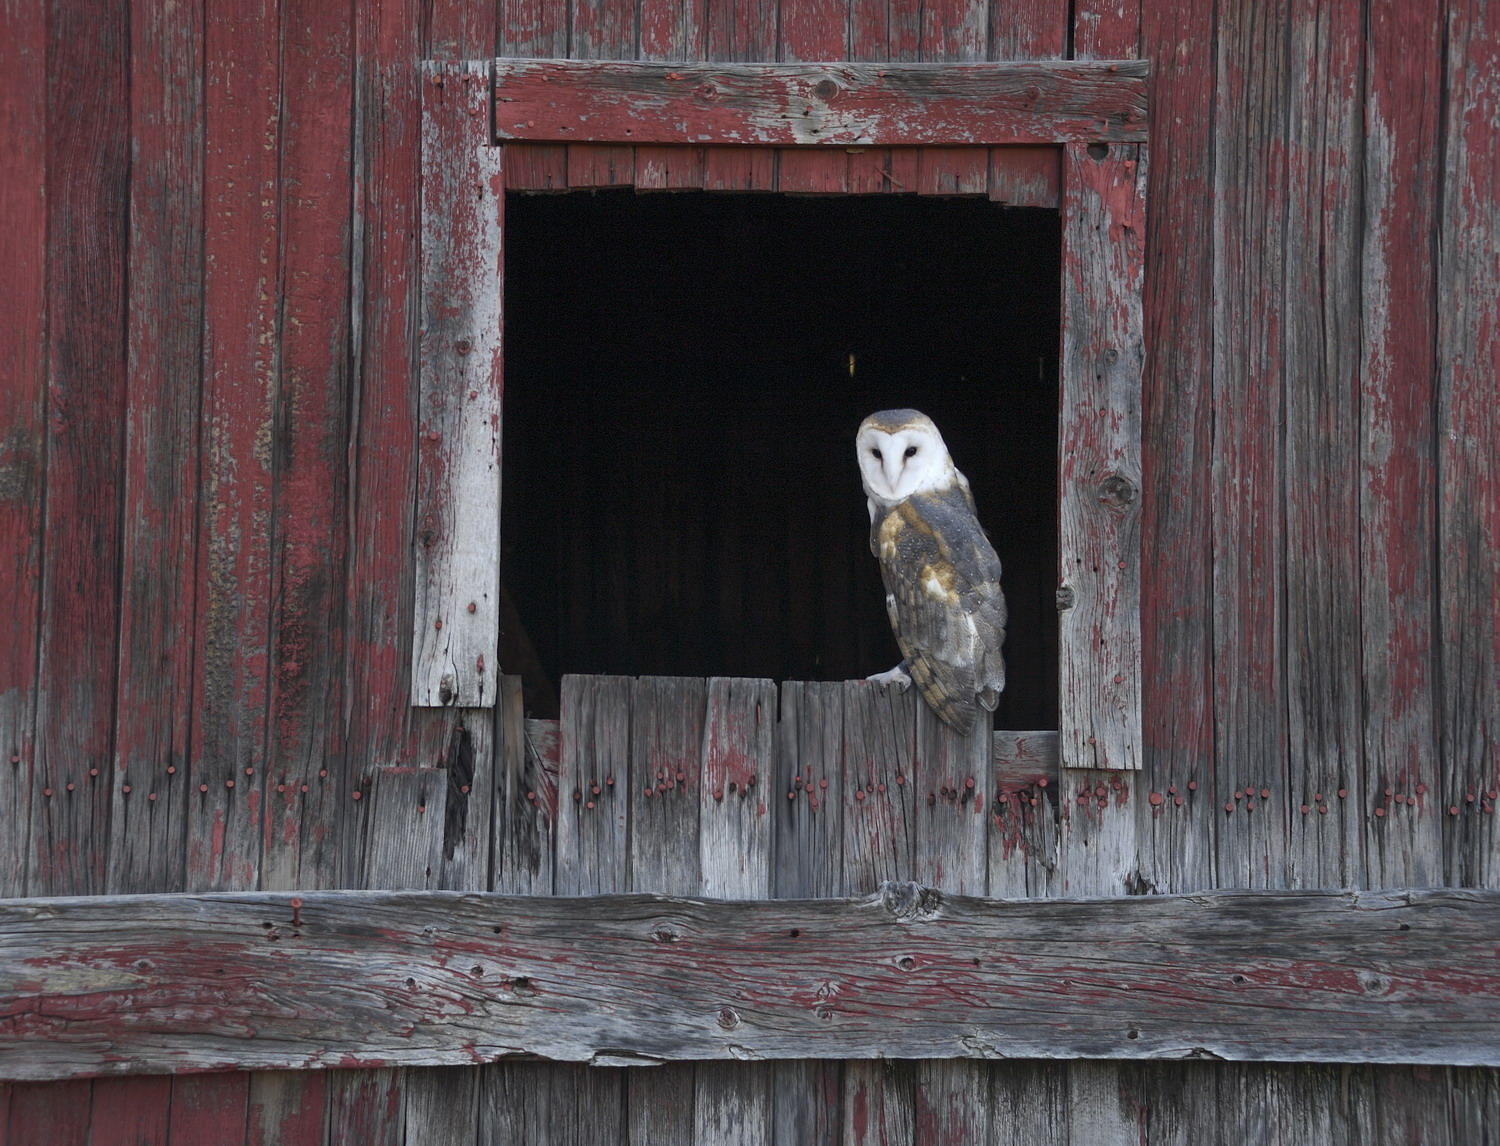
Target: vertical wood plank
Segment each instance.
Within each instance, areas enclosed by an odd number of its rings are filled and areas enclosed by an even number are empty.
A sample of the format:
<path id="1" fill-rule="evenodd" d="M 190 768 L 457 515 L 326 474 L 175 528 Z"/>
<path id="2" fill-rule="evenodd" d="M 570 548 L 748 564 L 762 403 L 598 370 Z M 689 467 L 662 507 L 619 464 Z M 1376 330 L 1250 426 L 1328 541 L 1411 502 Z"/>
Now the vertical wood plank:
<path id="1" fill-rule="evenodd" d="M 498 681 L 500 470 L 502 399 L 501 337 L 503 194 L 500 148 L 489 145 L 489 62 L 426 65 L 422 85 L 422 320 L 418 458 L 416 575 L 412 703 L 425 706 L 493 707 Z"/>
<path id="2" fill-rule="evenodd" d="M 353 320 L 349 304 L 352 289 L 355 91 L 331 100 L 329 92 L 345 91 L 354 69 L 356 38 L 352 9 L 336 0 L 285 0 L 281 18 L 280 166 L 278 363 L 273 446 L 275 489 L 271 555 L 270 683 L 265 766 L 241 778 L 249 810 L 258 797 L 261 822 L 258 883 L 264 890 L 339 886 L 344 842 L 340 833 L 348 801 L 343 799 L 344 575 L 348 545 L 348 488 Z M 323 1076 L 258 1072 L 250 1077 L 250 1122 L 280 1140 L 318 1130 L 328 1096 Z"/>
<path id="3" fill-rule="evenodd" d="M 920 812 L 917 764 L 917 709 L 921 704 L 914 691 L 856 681 L 843 685 L 842 769 L 823 798 L 839 800 L 842 817 L 842 895 L 861 895 L 876 890 L 882 881 L 915 877 L 916 827 Z M 913 1064 L 850 1060 L 844 1064 L 840 1101 L 843 1107 L 843 1141 L 849 1143 L 895 1143 L 913 1141 L 916 1071 Z"/>
<path id="4" fill-rule="evenodd" d="M 103 786 L 90 783 L 92 769 L 107 783 L 111 768 L 116 653 L 119 624 L 120 526 L 124 415 L 127 395 L 126 268 L 129 189 L 129 9 L 123 2 L 80 5 L 60 0 L 47 5 L 45 74 L 30 79 L 46 86 L 46 308 L 47 402 L 44 518 L 46 553 L 39 570 L 41 630 L 36 668 L 37 696 L 30 888 L 33 893 L 80 894 L 102 892 L 111 801 Z M 88 87 L 96 98 L 79 100 L 79 89 Z"/>
<path id="5" fill-rule="evenodd" d="M 1365 820 L 1371 835 L 1366 877 L 1370 886 L 1430 885 L 1442 881 L 1442 823 L 1452 799 L 1442 788 L 1436 723 L 1434 617 L 1436 591 L 1436 460 L 1433 433 L 1437 274 L 1434 243 L 1439 205 L 1442 7 L 1436 2 L 1394 4 L 1379 0 L 1369 6 L 1365 47 L 1363 223 L 1361 279 L 1360 498 L 1360 601 L 1364 771 L 1371 778 L 1389 777 L 1414 802 L 1398 805 L 1378 824 Z"/>
<path id="6" fill-rule="evenodd" d="M 717 898 L 767 899 L 772 890 L 772 784 L 777 704 L 776 685 L 769 680 L 717 679 L 708 681 L 701 764 L 703 781 L 699 790 L 699 895 Z M 773 1069 L 770 1063 L 718 1062 L 694 1066 L 694 1141 L 750 1145 L 771 1142 Z M 733 1015 L 720 1017 L 721 1024 L 738 1021 Z M 632 1078 L 632 1100 L 637 1095 Z"/>
<path id="7" fill-rule="evenodd" d="M 327 1090 L 328 1072 L 270 1071 L 256 1073 L 252 1076 L 247 1109 L 247 1146 L 322 1146 L 328 1097 Z"/>
<path id="8" fill-rule="evenodd" d="M 258 790 L 261 802 L 261 887 L 270 889 L 331 885 L 339 847 L 336 798 L 318 774 L 341 775 L 344 620 L 342 582 L 347 544 L 351 316 L 349 312 L 352 181 L 352 98 L 329 98 L 345 87 L 354 67 L 351 9 L 339 0 L 284 0 L 281 94 L 280 334 L 273 463 L 276 476 L 271 562 L 270 685 L 266 764 L 243 781 L 248 794 Z"/>
<path id="9" fill-rule="evenodd" d="M 990 148 L 987 178 L 987 195 L 993 201 L 1016 207 L 1035 207 L 1056 209 L 1060 205 L 1061 149 L 1050 147 Z"/>
<path id="10" fill-rule="evenodd" d="M 1150 804 L 1143 778 L 1128 771 L 1143 768 L 1140 625 L 1141 394 L 1144 347 L 1143 283 L 1146 169 L 1145 148 L 1072 148 L 1063 151 L 1063 343 L 1061 377 L 1060 469 L 1060 764 L 1112 770 L 1061 773 L 1059 871 L 1063 894 L 1105 895 L 1141 891 L 1136 820 Z M 1141 1115 L 1122 1101 L 1123 1075 L 1116 1064 L 1073 1062 L 1066 1067 L 1065 1101 L 1070 1142 L 1136 1143 L 1143 1134 Z M 1140 0 L 1082 0 L 1070 6 L 1072 54 L 1079 59 L 1133 57 L 1139 52 Z M 1089 250 L 1088 265 L 1101 268 L 1112 286 L 1097 303 L 1099 323 L 1087 331 L 1078 322 L 1079 280 L 1074 251 Z M 997 1071 L 994 1087 L 998 1102 L 1013 1094 L 1016 1078 Z M 1081 688 L 1082 656 L 1094 657 L 1093 690 Z M 1074 784 L 1093 789 L 1083 804 L 1072 798 Z M 1089 436 L 1104 450 L 1075 452 Z M 1070 580 L 1082 575 L 1088 591 L 1081 596 Z M 1088 209 L 1072 197 L 1087 190 Z"/>
<path id="11" fill-rule="evenodd" d="M 60 1146 L 87 1143 L 91 1100 L 92 1080 L 81 1080 L 58 1083 L 34 1084 L 16 1084 L 11 1088 L 6 1146 Z"/>
<path id="12" fill-rule="evenodd" d="M 351 409 L 350 519 L 347 558 L 345 652 L 346 753 L 343 770 L 317 780 L 342 802 L 371 766 L 434 763 L 449 742 L 455 714 L 449 710 L 414 709 L 391 698 L 409 698 L 413 644 L 414 516 L 417 442 L 421 115 L 420 75 L 410 62 L 420 56 L 421 5 L 419 0 L 391 0 L 380 5 L 355 5 L 354 239 L 353 308 L 355 314 Z M 347 863 L 354 864 L 354 840 L 340 827 Z"/>
<path id="13" fill-rule="evenodd" d="M 1144 254 L 1144 172 L 1133 147 L 1079 146 L 1064 148 L 1063 285 L 1060 506 L 1060 753 L 1063 766 L 1137 770 L 1141 764 L 1141 672 L 1139 628 L 1141 459 L 1140 450 L 1140 386 L 1144 352 L 1141 301 Z"/>
<path id="14" fill-rule="evenodd" d="M 1351 588 L 1359 583 L 1359 539 L 1349 524 L 1359 518 L 1360 216 L 1362 205 L 1359 159 L 1364 128 L 1360 104 L 1363 5 L 1357 2 L 1317 3 L 1295 0 L 1290 20 L 1288 98 L 1283 326 L 1286 429 L 1285 441 L 1287 782 L 1285 796 L 1277 775 L 1266 776 L 1261 790 L 1273 793 L 1263 824 L 1272 850 L 1283 851 L 1290 833 L 1289 867 L 1292 886 L 1349 886 L 1363 881 L 1364 860 L 1359 820 L 1352 815 L 1300 813 L 1309 792 L 1349 789 L 1361 769 L 1360 602 Z"/>
<path id="15" fill-rule="evenodd" d="M 1284 686 L 1285 557 L 1282 427 L 1284 423 L 1280 296 L 1286 247 L 1282 237 L 1284 148 L 1277 140 L 1286 99 L 1281 38 L 1289 16 L 1283 5 L 1221 5 L 1214 114 L 1214 300 L 1212 512 L 1215 787 L 1209 813 L 1216 819 L 1216 881 L 1221 886 L 1282 886 L 1287 859 L 1270 818 L 1249 811 L 1245 794 L 1277 782 L 1272 796 L 1282 793 L 1287 732 Z"/>
<path id="16" fill-rule="evenodd" d="M 426 43 L 422 58 L 449 61 L 485 59 L 495 54 L 502 6 L 498 1 L 479 4 L 456 0 L 434 0 L 430 5 L 426 26 Z"/>
<path id="17" fill-rule="evenodd" d="M 1493 888 L 1500 879 L 1500 837 L 1493 812 L 1500 789 L 1500 693 L 1500 611 L 1493 607 L 1500 594 L 1500 463 L 1493 443 L 1500 440 L 1500 323 L 1495 322 L 1492 303 L 1500 289 L 1493 237 L 1500 231 L 1500 136 L 1493 127 L 1500 109 L 1500 17 L 1489 4 L 1453 1 L 1448 10 L 1446 138 L 1438 272 L 1438 380 L 1437 384 L 1439 624 L 1443 785 L 1461 815 L 1445 818 L 1448 882 Z"/>
<path id="18" fill-rule="evenodd" d="M 523 720 L 520 678 L 508 675 L 503 681 L 499 721 L 498 772 L 495 795 L 493 890 L 519 894 L 549 895 L 553 887 L 553 843 L 558 811 L 559 755 L 558 731 L 556 724 L 533 728 L 537 723 Z"/>
<path id="19" fill-rule="evenodd" d="M 185 887 L 189 736 L 192 718 L 195 586 L 201 376 L 203 192 L 203 14 L 132 5 L 131 91 L 132 147 L 128 310 L 129 382 L 125 429 L 122 602 L 113 770 L 94 784 L 112 801 L 108 887 L 111 892 L 176 890 Z"/>
<path id="20" fill-rule="evenodd" d="M 168 1146 L 194 1146 L 209 1142 L 231 1146 L 245 1142 L 248 1135 L 248 1104 L 251 1075 L 247 1071 L 183 1076 L 172 1078 Z"/>
<path id="21" fill-rule="evenodd" d="M 525 721 L 521 678 L 509 674 L 502 678 L 500 699 L 495 709 L 497 777 L 494 789 L 493 890 L 507 894 L 550 895 L 553 891 L 553 829 L 557 819 L 560 749 L 558 725 Z M 480 1068 L 479 1127 L 480 1142 L 551 1142 L 553 1107 L 572 1104 L 553 1099 L 553 1089 L 564 1095 L 577 1068 L 537 1063 L 495 1063 Z"/>
<path id="22" fill-rule="evenodd" d="M 558 787 L 555 893 L 559 895 L 587 895 L 631 890 L 633 776 L 633 681 L 626 677 L 563 677 L 561 695 L 561 752 Z M 625 1072 L 617 1068 L 585 1066 L 571 1068 L 555 1067 L 538 1081 L 551 1090 L 550 1133 L 538 1141 L 613 1144 L 624 1140 L 626 1111 Z"/>
<path id="23" fill-rule="evenodd" d="M 842 801 L 843 895 L 861 895 L 875 892 L 883 881 L 914 879 L 915 829 L 922 807 L 918 790 L 916 729 L 918 700 L 914 691 L 863 682 L 848 682 L 843 695 L 843 769 L 828 797 Z"/>
<path id="24" fill-rule="evenodd" d="M 1049 3 L 1029 3 L 1024 0 L 991 0 L 989 7 L 988 59 L 997 60 L 1063 58 L 1066 53 L 1069 36 L 1070 5 L 1054 1 Z"/>
<path id="25" fill-rule="evenodd" d="M 344 1071 L 329 1071 L 327 1086 L 329 1098 L 328 1125 L 336 1131 L 329 1138 L 341 1136 L 344 1141 L 366 1143 L 370 1146 L 404 1146 L 404 1117 L 403 1072 L 395 1070 L 374 1070 Z"/>
<path id="26" fill-rule="evenodd" d="M 555 892 L 560 895 L 596 894 L 629 890 L 629 787 L 632 725 L 631 702 L 632 683 L 629 678 L 564 676 L 562 688 L 561 751 L 557 796 Z"/>
<path id="27" fill-rule="evenodd" d="M 842 857 L 843 823 L 841 795 L 844 685 L 828 683 L 786 682 L 781 685 L 776 741 L 775 779 L 768 794 L 774 832 L 772 893 L 775 898 L 823 897 L 841 894 L 844 885 Z M 772 1138 L 780 1146 L 835 1142 L 841 1138 L 842 1064 L 821 1060 L 777 1062 L 772 1067 Z"/>
<path id="28" fill-rule="evenodd" d="M 8 270 L 0 280 L 0 311 L 9 317 L 0 326 L 0 361 L 7 363 L 6 383 L 0 391 L 0 515 L 0 615 L 9 618 L 10 637 L 0 645 L 0 814 L 11 828 L 0 834 L 0 895 L 23 895 L 29 865 L 35 756 L 32 736 L 36 709 L 45 460 L 46 376 L 46 163 L 47 159 L 46 90 L 35 78 L 46 69 L 46 8 L 24 0 L 8 0 L 0 5 L 0 148 L 7 157 L 7 176 L 0 179 L 0 261 Z"/>
<path id="29" fill-rule="evenodd" d="M 86 1140 L 89 1146 L 135 1146 L 139 1143 L 165 1143 L 168 1137 L 170 1102 L 173 1080 L 169 1075 L 94 1079 L 91 1089 L 88 1130 Z"/>
<path id="30" fill-rule="evenodd" d="M 729 735 L 723 726 L 713 729 L 707 724 L 708 682 L 696 679 L 643 677 L 634 682 L 630 697 L 631 818 L 629 876 L 631 890 L 673 894 L 700 894 L 703 882 L 702 803 L 713 798 L 702 764 L 709 737 Z M 689 1063 L 625 1070 L 628 1104 L 628 1133 L 630 1141 L 694 1143 L 698 1124 L 696 1071 Z M 731 878 L 718 856 L 713 856 L 720 880 Z M 721 1111 L 715 1106 L 704 1114 L 715 1121 Z M 714 1097 L 711 1082 L 705 1096 Z"/>
<path id="31" fill-rule="evenodd" d="M 916 755 L 914 770 L 918 796 L 914 829 L 914 879 L 938 889 L 959 894 L 986 894 L 988 886 L 989 790 L 993 751 L 991 714 L 982 712 L 968 736 L 959 736 L 940 721 L 928 705 L 914 698 Z M 913 1105 L 916 1142 L 958 1146 L 983 1139 L 990 1105 L 989 1067 L 982 1062 L 954 1060 L 917 1062 Z"/>
<path id="32" fill-rule="evenodd" d="M 1214 263 L 1203 254 L 1212 249 L 1216 206 L 1213 198 L 1215 57 L 1200 47 L 1212 41 L 1215 12 L 1204 5 L 1176 9 L 1143 5 L 1143 56 L 1173 61 L 1170 80 L 1153 88 L 1151 189 L 1148 201 L 1144 318 L 1147 353 L 1143 390 L 1143 481 L 1146 489 L 1172 492 L 1143 499 L 1141 605 L 1145 800 L 1134 802 L 1148 881 L 1159 892 L 1185 892 L 1213 886 L 1213 837 L 1222 812 L 1213 798 L 1214 752 L 1212 594 L 1213 562 L 1211 509 L 1213 322 Z M 1064 781 L 1063 803 L 1076 808 L 1079 793 L 1069 778 Z"/>
<path id="33" fill-rule="evenodd" d="M 216 3 L 205 8 L 205 187 L 202 489 L 200 493 L 195 682 L 188 825 L 188 887 L 193 891 L 253 887 L 258 873 L 260 834 L 259 800 L 249 800 L 251 783 L 265 764 L 269 661 L 266 651 L 271 609 L 271 526 L 274 510 L 274 441 L 278 364 L 280 72 L 279 4 L 274 0 L 253 3 Z"/>

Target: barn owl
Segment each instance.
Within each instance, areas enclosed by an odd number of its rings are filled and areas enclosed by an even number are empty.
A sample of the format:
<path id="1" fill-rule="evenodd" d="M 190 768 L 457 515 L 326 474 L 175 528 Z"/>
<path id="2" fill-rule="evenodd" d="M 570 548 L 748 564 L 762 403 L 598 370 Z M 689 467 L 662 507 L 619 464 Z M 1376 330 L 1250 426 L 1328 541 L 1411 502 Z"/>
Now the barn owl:
<path id="1" fill-rule="evenodd" d="M 856 437 L 857 454 L 871 521 L 870 546 L 882 569 L 888 615 L 904 659 L 900 666 L 868 679 L 908 687 L 914 680 L 921 695 L 942 721 L 962 734 L 971 730 L 980 707 L 993 712 L 1006 681 L 1002 653 L 1007 613 L 1000 585 L 1001 563 L 977 519 L 968 481 L 955 467 L 937 427 L 928 417 L 912 409 L 876 412 L 863 420 Z"/>

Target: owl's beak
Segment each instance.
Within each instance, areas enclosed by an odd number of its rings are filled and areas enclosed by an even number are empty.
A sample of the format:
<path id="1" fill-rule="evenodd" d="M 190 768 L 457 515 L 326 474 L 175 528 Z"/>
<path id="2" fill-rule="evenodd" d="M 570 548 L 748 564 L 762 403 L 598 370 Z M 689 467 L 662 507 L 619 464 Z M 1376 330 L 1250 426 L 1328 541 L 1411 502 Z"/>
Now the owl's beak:
<path id="1" fill-rule="evenodd" d="M 890 450 L 883 460 L 882 467 L 889 488 L 894 492 L 897 487 L 898 481 L 905 462 L 899 451 Z"/>

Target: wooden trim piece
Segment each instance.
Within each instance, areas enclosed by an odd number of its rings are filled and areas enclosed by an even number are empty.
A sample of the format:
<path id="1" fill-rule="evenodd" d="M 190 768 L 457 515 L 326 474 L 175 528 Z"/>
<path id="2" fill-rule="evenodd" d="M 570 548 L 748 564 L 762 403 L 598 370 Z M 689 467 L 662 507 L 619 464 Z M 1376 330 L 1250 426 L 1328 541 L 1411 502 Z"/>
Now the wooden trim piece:
<path id="1" fill-rule="evenodd" d="M 954 64 L 859 63 L 697 64 L 608 61 L 497 59 L 495 132 L 500 140 L 783 146 L 984 146 L 1052 144 L 1070 142 L 1143 142 L 1146 137 L 1146 83 L 1149 65 L 1144 61 L 1085 63 L 1066 61 Z"/>
<path id="2" fill-rule="evenodd" d="M 1142 296 L 1145 249 L 1145 164 L 1138 148 L 1076 144 L 1064 148 L 1062 349 L 1060 447 L 1060 752 L 1063 767 L 1137 770 L 1141 765 L 1140 536 L 1141 506 L 1141 382 L 1144 359 Z"/>
<path id="3" fill-rule="evenodd" d="M 524 1054 L 569 1061 L 833 1058 L 1084 1058 L 1500 1064 L 1500 891 L 1246 892 L 1082 900 L 993 900 L 946 894 L 917 884 L 885 883 L 877 894 L 857 899 L 714 901 L 637 894 L 540 899 L 457 892 L 236 893 L 0 900 L 0 1079 L 44 1080 L 110 1074 L 325 1067 L 468 1064 Z"/>
<path id="4" fill-rule="evenodd" d="M 503 189 L 500 148 L 489 145 L 489 67 L 486 62 L 426 63 L 422 82 L 422 309 L 412 701 L 417 706 L 493 707 L 498 689 L 499 580 L 498 576 L 502 373 L 501 343 Z"/>

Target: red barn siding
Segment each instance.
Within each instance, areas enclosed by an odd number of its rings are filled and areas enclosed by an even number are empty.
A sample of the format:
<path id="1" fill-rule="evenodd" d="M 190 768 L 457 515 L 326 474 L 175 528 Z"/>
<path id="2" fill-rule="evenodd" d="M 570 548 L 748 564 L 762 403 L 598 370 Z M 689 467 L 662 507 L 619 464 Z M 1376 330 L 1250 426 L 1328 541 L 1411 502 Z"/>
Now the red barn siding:
<path id="1" fill-rule="evenodd" d="M 785 0 L 774 6 L 507 0 L 502 4 L 216 0 L 204 6 L 0 0 L 0 312 L 0 616 L 0 889 L 12 893 L 357 884 L 361 813 L 350 795 L 380 767 L 437 762 L 455 715 L 407 707 L 414 485 L 418 59 L 491 55 L 903 59 L 1144 56 L 1153 59 L 1143 615 L 1147 792 L 1198 785 L 1200 812 L 1166 819 L 1139 804 L 1138 884 L 1175 891 L 1215 885 L 1495 883 L 1499 650 L 1500 325 L 1495 236 L 1500 227 L 1500 19 L 1473 0 L 1239 3 L 876 4 L 861 0 Z M 941 1140 L 932 1093 L 1002 1093 L 1091 1133 L 1089 1094 L 1153 1093 L 1152 1126 L 1209 1115 L 1248 1126 L 1335 1093 L 1338 1072 L 1078 1065 L 1040 1081 L 1018 1066 L 923 1081 L 922 1124 Z M 169 1090 L 173 1140 L 319 1139 L 322 1115 L 400 1140 L 404 1084 L 401 1075 L 176 1079 Z M 867 190 L 885 156 L 782 152 L 773 171 L 732 152 L 529 148 L 530 187 L 634 180 L 647 185 Z M 163 1084 L 148 1081 L 0 1091 L 12 1141 L 63 1141 L 72 1122 L 147 1130 Z M 1392 1070 L 1352 1077 L 1391 1117 L 1444 1103 L 1497 1115 L 1491 1074 Z M 912 1076 L 857 1068 L 848 1107 L 855 1137 L 914 1099 Z M 984 172 L 913 151 L 889 157 L 891 180 L 924 191 L 969 188 Z M 1370 1140 L 1376 1131 L 1329 1117 L 1328 1136 Z M 1252 814 L 1236 793 L 1274 792 Z"/>

